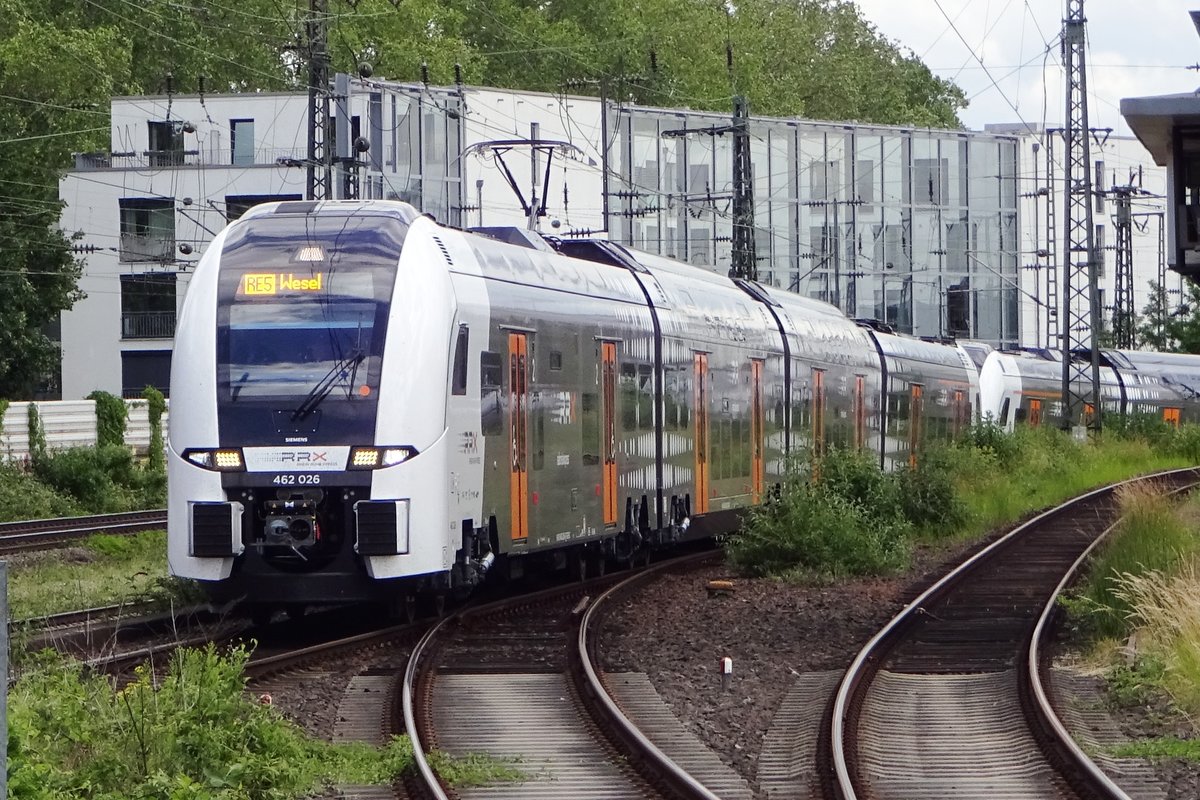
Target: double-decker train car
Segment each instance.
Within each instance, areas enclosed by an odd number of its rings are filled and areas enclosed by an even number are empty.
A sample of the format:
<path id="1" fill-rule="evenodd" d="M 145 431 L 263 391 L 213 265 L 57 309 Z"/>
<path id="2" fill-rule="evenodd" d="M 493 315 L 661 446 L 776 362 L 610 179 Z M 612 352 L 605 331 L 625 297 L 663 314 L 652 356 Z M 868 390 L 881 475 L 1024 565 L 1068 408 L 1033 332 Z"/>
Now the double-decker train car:
<path id="1" fill-rule="evenodd" d="M 601 241 L 555 241 L 516 228 L 473 232 L 444 228 L 402 203 L 375 201 L 278 202 L 254 208 L 216 237 L 195 271 L 178 325 L 172 373 L 169 445 L 169 563 L 172 574 L 202 580 L 216 599 L 242 599 L 259 607 L 372 599 L 391 601 L 471 587 L 489 570 L 567 567 L 582 571 L 687 539 L 727 532 L 781 480 L 789 457 L 835 446 L 868 450 L 885 466 L 913 463 L 924 442 L 969 425 L 979 395 L 977 371 L 964 350 L 861 327 L 824 303 Z"/>
<path id="2" fill-rule="evenodd" d="M 1200 356 L 1104 349 L 1100 353 L 1100 391 L 1103 414 L 1154 416 L 1176 426 L 1183 422 L 1200 422 Z M 1062 395 L 1063 362 L 1060 352 L 1045 350 L 995 351 L 987 355 L 980 370 L 982 413 L 1010 432 L 1018 425 L 1069 427 L 1088 423 L 1093 412 L 1086 406 L 1078 419 L 1066 420 Z"/>

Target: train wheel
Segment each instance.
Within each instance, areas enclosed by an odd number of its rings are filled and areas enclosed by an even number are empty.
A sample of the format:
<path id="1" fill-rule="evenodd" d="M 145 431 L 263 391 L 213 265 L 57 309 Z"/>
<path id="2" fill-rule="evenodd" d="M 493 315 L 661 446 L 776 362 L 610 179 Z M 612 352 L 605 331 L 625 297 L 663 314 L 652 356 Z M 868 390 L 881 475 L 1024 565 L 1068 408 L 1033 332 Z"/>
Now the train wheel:
<path id="1" fill-rule="evenodd" d="M 606 553 L 600 548 L 596 548 L 593 552 L 592 558 L 593 570 L 596 577 L 602 577 L 606 574 L 608 561 Z"/>
<path id="2" fill-rule="evenodd" d="M 582 582 L 587 580 L 588 574 L 588 552 L 583 546 L 570 548 L 567 553 L 567 559 L 569 579 L 574 582 Z"/>
<path id="3" fill-rule="evenodd" d="M 411 624 L 418 618 L 417 598 L 411 594 L 405 594 L 390 599 L 388 603 L 388 614 L 391 619 L 397 620 L 405 624 Z"/>

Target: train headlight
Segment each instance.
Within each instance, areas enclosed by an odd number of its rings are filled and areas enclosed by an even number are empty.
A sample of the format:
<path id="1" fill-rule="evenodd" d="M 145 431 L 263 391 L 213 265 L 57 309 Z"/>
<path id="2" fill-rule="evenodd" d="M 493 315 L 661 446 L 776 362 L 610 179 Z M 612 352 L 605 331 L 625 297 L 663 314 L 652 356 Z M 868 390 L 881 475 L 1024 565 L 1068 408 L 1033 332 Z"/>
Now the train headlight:
<path id="1" fill-rule="evenodd" d="M 416 449 L 410 446 L 376 447 L 358 446 L 351 449 L 349 469 L 356 470 L 367 470 L 393 466 L 401 463 L 418 453 Z"/>
<path id="2" fill-rule="evenodd" d="M 245 463 L 241 449 L 237 448 L 212 449 L 206 448 L 197 448 L 184 450 L 183 457 L 190 462 L 208 470 L 224 472 L 238 472 L 245 471 Z"/>

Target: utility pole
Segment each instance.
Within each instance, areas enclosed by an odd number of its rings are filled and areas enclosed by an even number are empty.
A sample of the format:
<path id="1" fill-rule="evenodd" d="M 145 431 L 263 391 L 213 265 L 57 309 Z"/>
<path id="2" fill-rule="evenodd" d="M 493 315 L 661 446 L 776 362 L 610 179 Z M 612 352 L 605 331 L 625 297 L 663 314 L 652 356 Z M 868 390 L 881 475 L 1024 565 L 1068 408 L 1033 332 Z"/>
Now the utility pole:
<path id="1" fill-rule="evenodd" d="M 1060 306 L 1059 295 L 1059 253 L 1057 240 L 1059 231 L 1057 225 L 1054 180 L 1055 163 L 1054 152 L 1054 136 L 1062 131 L 1047 129 L 1045 139 L 1047 190 L 1046 234 L 1047 240 L 1044 254 L 1046 261 L 1044 266 L 1045 274 L 1046 300 L 1046 337 L 1045 341 L 1047 349 L 1053 349 L 1056 345 L 1061 347 L 1061 335 L 1059 321 Z M 1039 250 L 1039 256 L 1043 255 Z"/>
<path id="2" fill-rule="evenodd" d="M 327 0 L 310 0 L 310 6 L 306 28 L 309 71 L 308 94 L 309 103 L 308 126 L 308 154 L 306 166 L 306 197 L 311 200 L 324 200 L 330 197 L 332 167 L 330 144 L 331 133 L 329 79 L 329 59 L 327 51 Z"/>
<path id="3" fill-rule="evenodd" d="M 731 127 L 733 139 L 733 191 L 732 208 L 733 218 L 732 265 L 730 277 L 756 281 L 758 276 L 755 250 L 753 178 L 750 149 L 749 124 L 749 110 L 746 98 L 740 94 L 734 98 L 733 121 Z"/>
<path id="4" fill-rule="evenodd" d="M 1070 428 L 1081 422 L 1098 431 L 1102 424 L 1102 399 L 1099 382 L 1099 352 L 1094 342 L 1094 335 L 1101 318 L 1098 308 L 1097 259 L 1094 244 L 1090 142 L 1091 133 L 1088 122 L 1085 56 L 1086 22 L 1083 11 L 1084 0 L 1067 0 L 1067 15 L 1063 22 L 1062 53 L 1066 76 L 1066 112 L 1064 174 L 1064 257 L 1062 304 L 1062 394 L 1064 406 L 1063 425 Z M 1076 361 L 1077 355 L 1091 354 L 1088 362 Z"/>
<path id="5" fill-rule="evenodd" d="M 716 137 L 731 134 L 733 138 L 732 169 L 733 190 L 730 197 L 732 208 L 732 255 L 729 276 L 736 279 L 757 280 L 757 260 L 755 251 L 753 181 L 750 148 L 748 103 L 742 95 L 734 96 L 734 109 L 731 124 L 704 128 L 663 130 L 659 135 L 664 138 L 683 137 L 696 134 Z M 704 199 L 710 202 L 717 197 L 708 192 Z M 693 198 L 684 194 L 683 202 L 688 202 Z"/>
<path id="6" fill-rule="evenodd" d="M 1112 327 L 1115 347 L 1122 349 L 1132 349 L 1136 346 L 1135 335 L 1135 318 L 1132 233 L 1132 196 L 1137 189 L 1133 185 L 1113 186 L 1109 191 L 1115 205 L 1114 217 L 1116 232 L 1115 255 L 1115 292 L 1112 313 Z"/>

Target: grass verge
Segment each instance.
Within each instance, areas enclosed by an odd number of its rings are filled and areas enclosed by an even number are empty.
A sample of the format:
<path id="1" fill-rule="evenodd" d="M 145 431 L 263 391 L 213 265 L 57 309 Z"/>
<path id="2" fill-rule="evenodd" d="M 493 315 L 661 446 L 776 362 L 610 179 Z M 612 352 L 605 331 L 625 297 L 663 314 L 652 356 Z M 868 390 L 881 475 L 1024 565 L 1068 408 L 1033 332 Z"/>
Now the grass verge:
<path id="1" fill-rule="evenodd" d="M 130 536 L 101 534 L 90 537 L 77 546 L 19 554 L 9 558 L 9 602 L 11 618 L 18 620 L 85 608 L 149 601 L 187 603 L 199 600 L 189 582 L 166 578 L 166 536 L 164 531 L 151 531 Z"/>
<path id="2" fill-rule="evenodd" d="M 165 676 L 156 677 L 143 669 L 129 685 L 116 690 L 106 677 L 85 672 L 78 664 L 45 652 L 10 690 L 8 784 L 11 797 L 46 800 L 86 797 L 102 800 L 135 797 L 177 800 L 286 800 L 310 795 L 337 784 L 389 784 L 412 762 L 411 744 L 400 736 L 381 749 L 362 744 L 337 745 L 311 739 L 273 708 L 252 702 L 244 692 L 243 668 L 250 652 L 240 647 L 221 654 L 211 647 L 176 651 Z M 453 779 L 481 784 L 520 779 L 513 766 L 476 757 L 462 762 L 439 758 Z"/>

